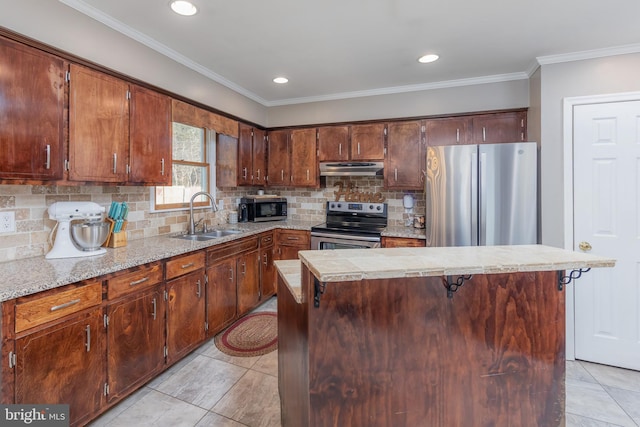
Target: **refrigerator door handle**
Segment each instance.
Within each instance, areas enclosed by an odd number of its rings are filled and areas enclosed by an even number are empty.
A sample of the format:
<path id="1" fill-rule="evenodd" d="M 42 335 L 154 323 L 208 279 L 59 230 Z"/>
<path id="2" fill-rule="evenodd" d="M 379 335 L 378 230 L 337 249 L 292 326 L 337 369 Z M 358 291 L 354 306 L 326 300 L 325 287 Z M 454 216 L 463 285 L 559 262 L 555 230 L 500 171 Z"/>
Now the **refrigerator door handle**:
<path id="1" fill-rule="evenodd" d="M 470 191 L 471 199 L 471 237 L 470 241 L 472 246 L 478 246 L 478 240 L 478 201 L 478 156 L 477 151 L 471 154 L 471 187 Z"/>
<path id="2" fill-rule="evenodd" d="M 479 188 L 478 198 L 479 220 L 479 227 L 478 231 L 479 241 L 479 245 L 483 246 L 487 245 L 487 186 L 488 182 L 487 177 L 487 152 L 480 152 L 479 159 L 479 172 L 478 176 Z"/>

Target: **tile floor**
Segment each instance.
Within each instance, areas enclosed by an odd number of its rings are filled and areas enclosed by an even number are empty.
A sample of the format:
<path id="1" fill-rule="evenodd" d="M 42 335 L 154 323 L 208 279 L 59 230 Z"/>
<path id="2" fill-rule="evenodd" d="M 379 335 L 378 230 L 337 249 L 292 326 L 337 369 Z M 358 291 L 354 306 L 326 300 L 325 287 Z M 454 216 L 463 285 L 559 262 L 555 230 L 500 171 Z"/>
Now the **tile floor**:
<path id="1" fill-rule="evenodd" d="M 90 427 L 280 427 L 280 417 L 277 378 L 277 352 L 257 357 L 245 358 L 231 357 L 219 352 L 211 340 L 92 423 Z M 607 366 L 578 361 L 567 362 L 566 381 L 566 427 L 640 427 L 640 372 L 614 368 Z M 275 298 L 255 310 L 276 310 Z"/>

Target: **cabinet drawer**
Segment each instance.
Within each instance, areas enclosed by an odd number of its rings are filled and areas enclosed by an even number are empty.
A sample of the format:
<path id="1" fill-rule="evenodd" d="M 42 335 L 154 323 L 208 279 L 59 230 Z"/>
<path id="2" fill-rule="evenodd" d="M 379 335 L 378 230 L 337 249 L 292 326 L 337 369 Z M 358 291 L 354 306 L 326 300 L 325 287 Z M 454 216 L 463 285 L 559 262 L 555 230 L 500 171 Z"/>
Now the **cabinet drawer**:
<path id="1" fill-rule="evenodd" d="M 310 245 L 310 233 L 305 231 L 295 230 L 279 230 L 278 240 L 280 244 L 293 244 L 297 246 L 305 246 L 305 247 Z"/>
<path id="2" fill-rule="evenodd" d="M 99 281 L 94 281 L 87 285 L 61 292 L 35 299 L 22 303 L 16 304 L 15 313 L 15 332 L 17 333 L 82 310 L 100 304 L 102 300 L 102 283 Z"/>
<path id="3" fill-rule="evenodd" d="M 207 250 L 207 265 L 212 265 L 225 258 L 249 251 L 254 250 L 258 248 L 258 237 L 249 237 L 234 242 L 213 247 Z"/>
<path id="4" fill-rule="evenodd" d="M 114 299 L 126 294 L 150 287 L 161 282 L 163 278 L 162 264 L 157 263 L 152 265 L 142 267 L 139 269 L 128 273 L 120 274 L 112 278 L 107 280 L 107 296 L 109 300 Z"/>
<path id="5" fill-rule="evenodd" d="M 274 237 L 273 233 L 269 233 L 260 237 L 260 247 L 266 247 L 270 246 L 274 244 Z"/>
<path id="6" fill-rule="evenodd" d="M 205 255 L 204 251 L 199 252 L 184 256 L 179 257 L 166 262 L 166 278 L 169 280 L 199 269 L 204 267 L 205 263 Z"/>

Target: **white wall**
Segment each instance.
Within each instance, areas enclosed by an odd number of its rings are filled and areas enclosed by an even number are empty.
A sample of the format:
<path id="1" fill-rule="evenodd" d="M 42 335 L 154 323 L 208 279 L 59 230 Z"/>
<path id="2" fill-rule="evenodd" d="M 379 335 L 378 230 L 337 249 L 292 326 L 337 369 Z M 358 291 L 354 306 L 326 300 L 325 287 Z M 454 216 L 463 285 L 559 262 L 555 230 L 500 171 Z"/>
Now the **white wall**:
<path id="1" fill-rule="evenodd" d="M 636 91 L 640 91 L 640 54 L 628 54 L 603 58 L 545 65 L 541 67 L 540 75 L 541 81 L 540 89 L 541 111 L 541 176 L 542 243 L 564 248 L 563 202 L 563 122 L 562 103 L 564 98 L 569 97 Z"/>
<path id="2" fill-rule="evenodd" d="M 339 122 L 448 114 L 479 111 L 527 107 L 529 103 L 529 84 L 527 79 L 513 81 L 428 90 L 415 92 L 365 97 L 273 107 L 268 108 L 268 127 Z"/>

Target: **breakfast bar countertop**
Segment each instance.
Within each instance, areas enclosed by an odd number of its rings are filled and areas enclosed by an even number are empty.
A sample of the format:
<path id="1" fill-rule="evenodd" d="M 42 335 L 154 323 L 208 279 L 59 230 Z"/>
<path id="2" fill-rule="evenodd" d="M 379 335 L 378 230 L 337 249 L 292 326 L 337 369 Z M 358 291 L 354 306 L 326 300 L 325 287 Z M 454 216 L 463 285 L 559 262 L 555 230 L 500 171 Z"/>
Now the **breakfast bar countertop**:
<path id="1" fill-rule="evenodd" d="M 513 246 L 447 247 L 425 247 L 370 249 L 348 249 L 336 251 L 300 251 L 298 256 L 320 282 L 332 282 L 370 279 L 485 274 L 511 273 L 516 272 L 569 270 L 602 267 L 612 267 L 616 264 L 614 259 L 541 245 L 517 245 Z"/>

